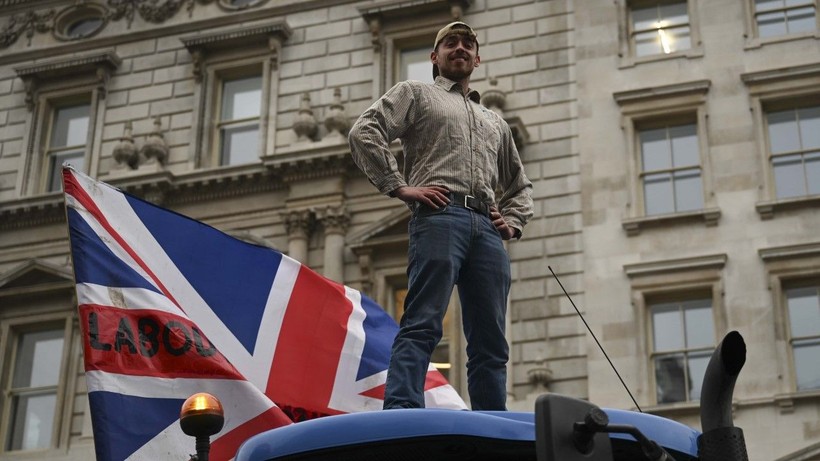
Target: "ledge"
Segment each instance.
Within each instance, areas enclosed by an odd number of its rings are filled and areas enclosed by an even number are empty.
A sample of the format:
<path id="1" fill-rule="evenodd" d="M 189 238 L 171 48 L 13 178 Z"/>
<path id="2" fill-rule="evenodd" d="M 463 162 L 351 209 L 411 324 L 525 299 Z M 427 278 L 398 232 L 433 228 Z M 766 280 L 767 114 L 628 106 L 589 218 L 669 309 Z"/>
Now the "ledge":
<path id="1" fill-rule="evenodd" d="M 292 35 L 292 31 L 287 22 L 281 20 L 267 24 L 253 27 L 239 27 L 233 29 L 189 36 L 180 38 L 180 40 L 189 51 L 201 48 L 207 49 L 221 47 L 227 47 L 242 46 L 255 43 L 267 45 L 267 37 L 273 37 L 277 39 L 282 43 Z"/>
<path id="2" fill-rule="evenodd" d="M 797 258 L 802 257 L 813 257 L 820 256 L 820 241 L 816 242 L 802 244 L 759 249 L 758 254 L 763 261 L 768 262 L 776 260 Z"/>
<path id="3" fill-rule="evenodd" d="M 711 84 L 709 80 L 698 80 L 696 81 L 660 86 L 612 93 L 617 104 L 621 106 L 635 103 L 650 99 L 667 98 L 695 94 L 707 94 Z"/>
<path id="4" fill-rule="evenodd" d="M 811 64 L 807 65 L 797 66 L 761 71 L 744 73 L 740 75 L 742 81 L 747 85 L 753 85 L 766 84 L 777 81 L 784 80 L 791 80 L 801 78 L 812 77 L 820 75 L 820 64 Z"/>
<path id="5" fill-rule="evenodd" d="M 619 64 L 618 68 L 621 69 L 631 68 L 643 64 L 660 62 L 677 59 L 687 59 L 702 58 L 704 54 L 702 45 L 697 47 L 668 54 L 659 54 L 641 57 L 630 56 L 622 57 Z"/>
<path id="6" fill-rule="evenodd" d="M 820 195 L 813 195 L 786 199 L 758 202 L 755 207 L 762 220 L 774 219 L 775 212 L 779 212 L 809 208 L 816 210 L 820 203 Z"/>
<path id="7" fill-rule="evenodd" d="M 62 192 L 55 192 L 44 195 L 33 196 L 6 202 L 0 203 L 0 230 L 16 229 L 46 224 L 59 223 L 65 221 L 64 200 Z"/>
<path id="8" fill-rule="evenodd" d="M 626 231 L 628 236 L 634 236 L 639 235 L 641 231 L 650 228 L 689 222 L 696 222 L 701 221 L 708 227 L 716 226 L 721 214 L 720 208 L 709 208 L 690 212 L 676 213 L 626 219 L 622 221 L 622 227 Z"/>
<path id="9" fill-rule="evenodd" d="M 629 278 L 640 276 L 671 272 L 713 269 L 722 269 L 725 265 L 728 257 L 725 253 L 686 258 L 666 260 L 640 263 L 628 264 L 624 265 L 624 271 Z"/>

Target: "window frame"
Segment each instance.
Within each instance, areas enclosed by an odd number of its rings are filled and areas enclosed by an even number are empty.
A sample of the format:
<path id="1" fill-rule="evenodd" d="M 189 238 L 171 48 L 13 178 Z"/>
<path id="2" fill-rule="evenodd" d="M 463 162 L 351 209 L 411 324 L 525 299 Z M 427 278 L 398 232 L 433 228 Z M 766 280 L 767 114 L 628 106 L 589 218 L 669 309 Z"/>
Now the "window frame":
<path id="1" fill-rule="evenodd" d="M 224 63 L 220 65 L 215 65 L 207 71 L 213 84 L 211 89 L 213 93 L 212 97 L 211 124 L 213 128 L 210 133 L 210 166 L 217 167 L 229 167 L 259 163 L 265 154 L 265 133 L 263 120 L 268 118 L 269 105 L 265 103 L 268 99 L 269 87 L 265 84 L 267 76 L 269 78 L 270 70 L 265 61 L 261 61 L 257 59 L 249 59 L 245 65 L 235 62 Z M 231 120 L 226 123 L 222 119 L 223 100 L 225 83 L 231 81 L 254 76 L 259 76 L 261 80 L 260 87 L 261 96 L 260 107 L 260 114 L 256 117 Z M 223 154 L 222 149 L 223 137 L 222 130 L 226 124 L 233 126 L 243 126 L 251 120 L 257 120 L 257 161 L 236 164 L 222 163 Z"/>
<path id="2" fill-rule="evenodd" d="M 747 87 L 755 132 L 755 145 L 758 157 L 762 187 L 760 187 L 756 209 L 762 220 L 774 219 L 776 213 L 786 210 L 801 209 L 811 209 L 820 205 L 820 195 L 811 195 L 781 199 L 777 198 L 773 170 L 770 159 L 768 125 L 766 119 L 769 108 L 783 107 L 796 104 L 806 106 L 820 105 L 820 64 L 812 64 L 776 70 L 746 73 L 740 76 Z"/>
<path id="3" fill-rule="evenodd" d="M 695 403 L 700 402 L 689 398 L 689 385 L 685 386 L 686 394 L 685 400 L 672 402 L 658 402 L 657 397 L 658 389 L 656 360 L 659 356 L 670 355 L 684 355 L 687 366 L 684 370 L 685 376 L 688 376 L 688 363 L 691 355 L 706 352 L 711 355 L 718 343 L 717 332 L 715 328 L 715 312 L 713 302 L 714 295 L 710 287 L 693 287 L 685 292 L 679 291 L 660 293 L 654 293 L 648 296 L 644 293 L 646 309 L 648 332 L 647 337 L 649 353 L 650 375 L 655 393 L 655 405 L 669 405 Z M 679 312 L 685 311 L 682 305 L 688 301 L 706 300 L 710 301 L 709 309 L 712 316 L 712 322 L 714 344 L 711 348 L 703 347 L 690 347 L 685 344 L 683 348 L 674 350 L 658 351 L 654 343 L 655 333 L 655 325 L 653 319 L 653 311 L 655 307 L 664 304 L 676 304 Z"/>
<path id="4" fill-rule="evenodd" d="M 644 228 L 681 222 L 702 221 L 708 226 L 715 226 L 720 216 L 720 211 L 717 207 L 713 192 L 712 170 L 710 162 L 706 103 L 710 82 L 705 80 L 615 93 L 614 98 L 621 109 L 621 126 L 625 136 L 628 171 L 629 196 L 622 225 L 628 236 L 638 235 Z M 703 208 L 699 210 L 677 212 L 654 215 L 646 215 L 643 189 L 641 160 L 640 131 L 641 127 L 673 125 L 682 121 L 694 121 L 696 125 L 703 192 Z"/>
<path id="5" fill-rule="evenodd" d="M 189 167 L 195 169 L 236 168 L 240 169 L 257 168 L 268 158 L 274 155 L 276 134 L 279 79 L 279 68 L 283 43 L 293 34 L 286 21 L 276 20 L 263 24 L 183 37 L 179 39 L 191 55 L 193 77 L 195 81 L 192 131 L 195 140 L 189 144 Z M 250 68 L 258 65 L 262 74 L 262 97 L 260 119 L 259 162 L 233 166 L 220 165 L 218 138 L 215 128 L 220 115 L 216 110 L 220 107 L 221 82 L 219 75 L 228 75 L 232 72 Z"/>
<path id="6" fill-rule="evenodd" d="M 83 93 L 63 97 L 50 99 L 44 103 L 46 111 L 43 116 L 43 128 L 42 157 L 43 165 L 39 168 L 41 176 L 39 180 L 40 187 L 47 193 L 59 192 L 61 188 L 50 190 L 51 182 L 54 175 L 60 176 L 57 165 L 52 166 L 56 154 L 67 151 L 79 150 L 81 149 L 72 149 L 72 146 L 63 146 L 53 149 L 52 144 L 58 110 L 83 105 L 88 105 L 88 124 L 85 142 L 82 146 L 83 158 L 83 165 L 87 166 L 90 160 L 91 146 L 93 144 L 94 128 L 92 115 L 95 115 L 92 105 L 93 94 Z M 82 169 L 84 171 L 88 171 L 87 167 Z"/>
<path id="7" fill-rule="evenodd" d="M 744 2 L 745 25 L 746 29 L 745 33 L 746 41 L 745 48 L 749 49 L 762 47 L 767 44 L 815 38 L 820 38 L 820 16 L 817 11 L 820 11 L 820 0 L 813 0 L 815 11 L 815 18 L 816 26 L 814 31 L 808 31 L 804 32 L 767 37 L 760 37 L 757 21 L 757 13 L 755 0 L 747 0 Z"/>
<path id="8" fill-rule="evenodd" d="M 57 194 L 58 191 L 49 192 L 46 182 L 48 164 L 45 158 L 52 121 L 52 111 L 55 105 L 78 98 L 86 98 L 90 102 L 89 131 L 84 156 L 84 172 L 93 176 L 97 174 L 100 166 L 103 128 L 102 106 L 107 93 L 107 86 L 111 75 L 122 61 L 112 50 L 67 58 L 63 58 L 13 69 L 23 81 L 26 89 L 26 101 L 29 111 L 24 132 L 21 174 L 17 175 L 16 189 L 19 196 Z"/>
<path id="9" fill-rule="evenodd" d="M 638 392 L 638 398 L 645 402 L 652 402 L 645 410 L 660 414 L 679 411 L 688 412 L 698 412 L 699 402 L 691 401 L 657 404 L 656 383 L 652 358 L 653 346 L 653 330 L 650 307 L 651 303 L 659 300 L 686 299 L 707 294 L 711 296 L 715 347 L 719 341 L 719 332 L 725 331 L 728 324 L 723 295 L 724 290 L 723 271 L 728 258 L 726 254 L 713 254 L 686 258 L 624 264 L 623 269 L 630 282 L 631 296 L 636 328 L 635 343 L 636 357 L 643 357 L 636 366 L 639 376 L 646 385 Z"/>
<path id="10" fill-rule="evenodd" d="M 793 412 L 795 399 L 820 397 L 820 389 L 797 391 L 796 370 L 790 339 L 790 320 L 785 291 L 793 286 L 811 281 L 820 284 L 820 242 L 758 249 L 758 254 L 764 265 L 771 295 L 774 314 L 773 331 L 775 343 L 775 351 L 777 358 L 777 375 L 783 378 L 778 380 L 781 392 L 774 397 L 782 413 L 787 414 Z"/>
<path id="11" fill-rule="evenodd" d="M 806 276 L 799 278 L 781 279 L 781 301 L 785 316 L 784 322 L 786 327 L 786 338 L 792 371 L 791 377 L 793 378 L 793 389 L 795 393 L 812 392 L 820 392 L 820 385 L 815 388 L 800 390 L 797 378 L 798 368 L 794 352 L 795 348 L 794 344 L 795 340 L 791 327 L 791 312 L 788 297 L 788 291 L 797 288 L 813 288 L 819 293 L 817 297 L 820 297 L 820 274 Z M 820 331 L 818 333 L 807 338 L 801 338 L 798 340 L 820 341 Z"/>
<path id="12" fill-rule="evenodd" d="M 816 108 L 820 111 L 820 94 L 817 94 L 813 101 L 780 100 L 767 102 L 762 103 L 762 122 L 764 125 L 764 145 L 766 160 L 765 160 L 772 187 L 773 199 L 779 201 L 785 201 L 797 199 L 810 199 L 815 196 L 820 196 L 820 192 L 813 194 L 808 193 L 801 195 L 786 197 L 778 197 L 777 192 L 777 182 L 774 169 L 774 162 L 775 158 L 797 155 L 800 155 L 802 160 L 806 160 L 804 156 L 820 149 L 809 149 L 801 148 L 801 150 L 775 154 L 771 150 L 771 139 L 769 127 L 769 115 L 774 112 L 795 111 L 807 108 Z M 805 165 L 803 165 L 802 171 L 805 176 L 806 170 Z M 808 177 L 805 185 L 808 189 Z"/>
<path id="13" fill-rule="evenodd" d="M 0 350 L 4 351 L 0 365 L 3 371 L 2 420 L 0 420 L 0 434 L 3 438 L 0 453 L 26 455 L 33 453 L 44 453 L 67 450 L 73 405 L 71 397 L 74 393 L 71 377 L 75 364 L 77 327 L 72 311 L 70 312 L 14 317 L 0 322 L 0 331 L 2 335 L 0 342 Z M 55 390 L 56 395 L 55 410 L 50 445 L 46 448 L 27 450 L 10 450 L 8 446 L 12 422 L 11 423 L 13 401 L 11 390 L 12 371 L 15 365 L 18 340 L 24 333 L 57 329 L 63 329 L 63 346 L 58 383 Z"/>
<path id="14" fill-rule="evenodd" d="M 703 48 L 700 36 L 697 1 L 687 0 L 615 0 L 618 10 L 619 44 L 620 68 L 631 67 L 639 64 L 683 58 L 687 59 L 703 57 Z M 687 3 L 687 9 L 690 38 L 690 48 L 669 53 L 661 53 L 642 56 L 637 56 L 633 40 L 632 9 L 636 7 L 650 6 L 662 3 Z"/>

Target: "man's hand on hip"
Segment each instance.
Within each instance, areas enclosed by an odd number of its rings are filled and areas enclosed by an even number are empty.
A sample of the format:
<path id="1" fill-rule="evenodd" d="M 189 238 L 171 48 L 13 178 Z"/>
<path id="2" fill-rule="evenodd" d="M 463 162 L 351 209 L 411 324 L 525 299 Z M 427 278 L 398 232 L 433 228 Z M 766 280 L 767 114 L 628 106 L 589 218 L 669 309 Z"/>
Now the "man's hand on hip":
<path id="1" fill-rule="evenodd" d="M 515 229 L 507 225 L 506 221 L 503 218 L 496 206 L 490 206 L 490 217 L 495 227 L 501 236 L 503 240 L 508 240 L 515 236 Z"/>
<path id="2" fill-rule="evenodd" d="M 448 189 L 442 186 L 425 186 L 419 187 L 403 186 L 394 190 L 392 195 L 408 203 L 416 202 L 421 203 L 433 209 L 437 209 L 448 204 L 450 200 L 449 195 L 450 193 Z"/>

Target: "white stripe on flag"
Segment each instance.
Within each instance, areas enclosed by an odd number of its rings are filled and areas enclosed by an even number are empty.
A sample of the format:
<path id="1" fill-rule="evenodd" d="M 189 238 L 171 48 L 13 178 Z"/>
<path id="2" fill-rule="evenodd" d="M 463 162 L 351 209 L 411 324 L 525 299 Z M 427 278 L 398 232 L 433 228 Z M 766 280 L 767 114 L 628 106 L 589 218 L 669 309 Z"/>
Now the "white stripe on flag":
<path id="1" fill-rule="evenodd" d="M 116 288 L 88 283 L 77 283 L 78 305 L 84 305 L 89 304 L 113 307 L 125 309 L 152 309 L 188 318 L 185 314 L 164 295 L 147 289 L 139 288 Z"/>

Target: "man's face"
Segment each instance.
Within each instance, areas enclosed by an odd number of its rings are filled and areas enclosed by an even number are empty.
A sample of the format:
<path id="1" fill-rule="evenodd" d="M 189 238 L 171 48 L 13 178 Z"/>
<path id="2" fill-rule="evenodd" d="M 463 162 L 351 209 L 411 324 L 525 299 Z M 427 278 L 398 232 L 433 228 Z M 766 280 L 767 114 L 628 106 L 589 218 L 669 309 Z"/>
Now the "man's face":
<path id="1" fill-rule="evenodd" d="M 480 60 L 478 55 L 477 44 L 470 36 L 461 34 L 451 34 L 442 39 L 431 55 L 432 63 L 437 65 L 442 76 L 454 81 L 459 81 L 470 76 L 474 68 L 478 67 Z"/>

